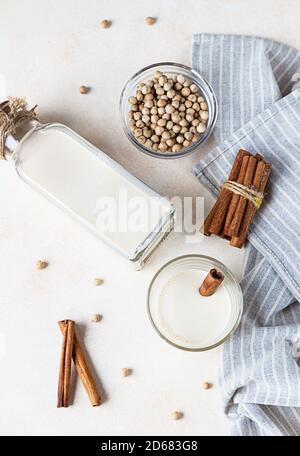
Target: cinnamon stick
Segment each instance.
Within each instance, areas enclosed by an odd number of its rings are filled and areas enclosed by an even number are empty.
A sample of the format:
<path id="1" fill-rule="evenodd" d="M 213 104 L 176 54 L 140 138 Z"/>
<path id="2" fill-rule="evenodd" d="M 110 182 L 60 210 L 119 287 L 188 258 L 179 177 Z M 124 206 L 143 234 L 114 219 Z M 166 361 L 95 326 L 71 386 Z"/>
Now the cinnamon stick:
<path id="1" fill-rule="evenodd" d="M 238 199 L 238 203 L 233 217 L 227 233 L 230 237 L 237 235 L 242 221 L 244 212 L 247 205 L 247 199 L 239 195 Z M 253 156 L 250 156 L 249 158 L 247 167 L 244 178 L 242 182 L 244 186 L 248 187 L 252 184 L 253 178 L 257 163 L 257 159 Z M 236 196 L 238 195 L 233 195 Z"/>
<path id="2" fill-rule="evenodd" d="M 229 228 L 231 224 L 233 218 L 239 201 L 239 195 L 233 193 L 226 217 L 225 222 L 223 233 L 223 237 L 230 236 L 229 232 Z M 243 158 L 242 163 L 239 174 L 237 180 L 238 183 L 242 184 L 244 180 L 249 159 L 249 155 L 245 155 Z"/>
<path id="3" fill-rule="evenodd" d="M 208 232 L 219 235 L 222 232 L 225 219 L 232 197 L 232 193 L 228 189 L 222 188 L 219 195 L 218 200 L 215 204 L 218 207 L 212 208 L 213 214 L 211 217 L 211 212 L 208 216 L 211 220 Z M 240 150 L 237 155 L 235 159 L 229 176 L 229 180 L 236 181 L 239 175 L 240 170 L 244 156 L 250 153 L 244 150 Z"/>
<path id="4" fill-rule="evenodd" d="M 60 366 L 59 373 L 58 392 L 57 407 L 69 407 L 69 393 L 70 389 L 71 369 L 71 364 L 73 348 L 74 334 L 74 322 L 70 320 L 64 320 L 65 328 L 63 334 L 63 339 L 61 353 Z"/>
<path id="5" fill-rule="evenodd" d="M 231 240 L 230 245 L 240 248 L 242 247 L 246 239 L 249 228 L 252 222 L 257 209 L 252 202 L 248 201 L 242 222 L 240 228 L 239 232 L 237 236 L 233 236 Z M 271 163 L 267 163 L 263 161 L 259 161 L 257 165 L 255 173 L 252 184 L 254 189 L 260 192 L 264 192 L 270 175 L 272 167 Z"/>
<path id="6" fill-rule="evenodd" d="M 203 296 L 210 296 L 214 294 L 219 286 L 220 286 L 224 279 L 224 275 L 219 271 L 217 269 L 213 268 L 214 269 L 211 269 L 201 285 L 199 289 L 199 293 Z"/>
<path id="7" fill-rule="evenodd" d="M 96 384 L 88 364 L 84 351 L 75 331 L 74 330 L 74 335 L 73 352 L 72 354 L 74 363 L 79 376 L 88 395 L 91 403 L 93 407 L 101 405 L 101 398 L 98 392 Z M 64 334 L 65 330 L 65 321 L 60 321 L 58 323 L 62 333 Z"/>

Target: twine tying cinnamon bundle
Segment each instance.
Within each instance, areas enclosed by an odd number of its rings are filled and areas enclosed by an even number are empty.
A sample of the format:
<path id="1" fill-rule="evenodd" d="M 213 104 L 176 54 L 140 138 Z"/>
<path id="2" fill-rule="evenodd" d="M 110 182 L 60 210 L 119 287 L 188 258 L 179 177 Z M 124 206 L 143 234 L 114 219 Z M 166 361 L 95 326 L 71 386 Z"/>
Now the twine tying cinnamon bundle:
<path id="1" fill-rule="evenodd" d="M 38 120 L 35 112 L 36 106 L 29 110 L 25 99 L 21 98 L 10 97 L 5 101 L 0 104 L 0 159 L 5 159 L 5 143 L 7 136 L 11 134 L 16 133 L 17 128 L 21 126 L 25 121 Z"/>
<path id="2" fill-rule="evenodd" d="M 228 179 L 221 187 L 218 199 L 209 214 L 204 223 L 204 234 L 209 236 L 215 234 L 223 238 L 230 240 L 230 245 L 241 248 L 245 242 L 249 228 L 252 222 L 257 209 L 259 209 L 263 201 L 265 189 L 267 185 L 271 172 L 272 165 L 264 161 L 263 157 L 257 153 L 255 156 L 244 150 L 240 150 L 237 155 L 234 162 Z"/>

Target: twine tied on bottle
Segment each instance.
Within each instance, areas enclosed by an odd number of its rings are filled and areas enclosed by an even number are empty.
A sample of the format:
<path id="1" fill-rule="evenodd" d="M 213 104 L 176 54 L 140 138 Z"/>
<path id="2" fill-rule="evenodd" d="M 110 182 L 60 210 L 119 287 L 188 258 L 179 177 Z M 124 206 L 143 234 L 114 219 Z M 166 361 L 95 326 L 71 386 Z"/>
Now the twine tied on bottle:
<path id="1" fill-rule="evenodd" d="M 222 186 L 222 188 L 224 188 L 251 201 L 255 207 L 255 208 L 259 209 L 262 203 L 264 197 L 264 193 L 256 190 L 251 187 L 247 186 L 246 186 L 235 181 L 228 180 L 227 179 Z"/>
<path id="2" fill-rule="evenodd" d="M 26 100 L 22 98 L 10 97 L 5 101 L 0 104 L 0 159 L 5 159 L 5 144 L 7 136 L 11 134 L 16 133 L 17 128 L 21 126 L 24 122 L 32 120 L 38 120 L 35 112 L 36 106 L 29 110 L 27 104 Z"/>

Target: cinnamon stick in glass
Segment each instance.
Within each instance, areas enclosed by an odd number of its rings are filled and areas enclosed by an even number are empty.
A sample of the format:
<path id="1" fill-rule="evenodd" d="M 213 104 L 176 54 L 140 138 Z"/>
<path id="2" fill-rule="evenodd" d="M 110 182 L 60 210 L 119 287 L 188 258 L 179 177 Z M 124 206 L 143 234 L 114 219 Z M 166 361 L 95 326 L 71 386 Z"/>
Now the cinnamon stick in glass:
<path id="1" fill-rule="evenodd" d="M 211 216 L 211 212 L 208 216 L 208 220 L 210 217 L 211 219 L 210 225 L 208 231 L 210 233 L 219 235 L 222 232 L 225 219 L 232 197 L 232 192 L 227 189 L 222 188 L 219 195 L 217 202 L 214 204 L 218 206 L 212 208 L 213 216 Z M 236 181 L 239 175 L 240 169 L 242 165 L 243 158 L 245 155 L 249 155 L 249 152 L 240 149 L 235 159 L 229 176 L 229 180 Z"/>
<path id="2" fill-rule="evenodd" d="M 64 320 L 64 328 L 62 345 L 60 362 L 59 375 L 58 390 L 57 407 L 68 407 L 69 405 L 70 379 L 71 379 L 71 365 L 73 348 L 74 334 L 74 321 L 68 320 Z"/>
<path id="3" fill-rule="evenodd" d="M 72 354 L 74 363 L 78 374 L 89 397 L 91 403 L 93 407 L 101 405 L 101 398 L 97 388 L 97 386 L 87 361 L 85 353 L 75 331 L 74 330 L 74 335 L 73 352 Z M 60 321 L 58 323 L 62 333 L 64 334 L 65 330 L 65 321 Z"/>
<path id="4" fill-rule="evenodd" d="M 238 203 L 233 217 L 227 233 L 230 237 L 237 235 L 242 221 L 244 212 L 247 205 L 248 200 L 242 196 L 238 196 Z M 257 164 L 257 160 L 254 156 L 250 156 L 249 158 L 247 167 L 244 178 L 242 182 L 244 186 L 248 187 L 252 184 L 253 178 Z M 236 196 L 238 195 L 233 195 Z"/>
<path id="5" fill-rule="evenodd" d="M 252 222 L 257 209 L 252 202 L 248 201 L 239 232 L 238 236 L 233 236 L 231 240 L 230 245 L 240 248 L 242 247 L 246 239 L 249 228 Z M 267 163 L 263 161 L 259 161 L 256 168 L 255 174 L 253 180 L 253 188 L 258 191 L 263 193 L 264 192 L 270 176 L 272 167 L 271 163 Z"/>
<path id="6" fill-rule="evenodd" d="M 214 294 L 219 286 L 220 286 L 224 279 L 224 275 L 221 272 L 214 268 L 215 269 L 211 269 L 201 285 L 199 289 L 199 293 L 203 296 L 210 296 Z"/>

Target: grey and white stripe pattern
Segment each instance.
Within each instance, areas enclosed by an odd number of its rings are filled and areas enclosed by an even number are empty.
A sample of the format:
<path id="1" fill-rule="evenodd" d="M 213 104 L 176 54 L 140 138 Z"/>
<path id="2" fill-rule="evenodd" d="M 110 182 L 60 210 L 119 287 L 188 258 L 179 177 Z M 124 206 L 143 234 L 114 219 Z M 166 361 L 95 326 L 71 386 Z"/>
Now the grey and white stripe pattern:
<path id="1" fill-rule="evenodd" d="M 240 328 L 224 347 L 220 377 L 226 412 L 232 423 L 232 435 L 300 435 L 300 303 L 300 206 L 300 89 L 296 87 L 300 77 L 300 51 L 274 41 L 248 36 L 218 35 L 201 34 L 194 37 L 193 50 L 193 67 L 208 79 L 216 92 L 220 107 L 220 113 L 215 133 L 221 144 L 194 167 L 194 173 L 216 196 L 220 185 L 227 177 L 237 151 L 241 148 L 264 155 L 274 165 L 265 203 L 256 215 L 248 237 L 249 241 L 245 249 L 244 271 L 241 283 L 243 291 L 245 308 Z"/>

